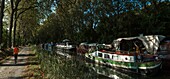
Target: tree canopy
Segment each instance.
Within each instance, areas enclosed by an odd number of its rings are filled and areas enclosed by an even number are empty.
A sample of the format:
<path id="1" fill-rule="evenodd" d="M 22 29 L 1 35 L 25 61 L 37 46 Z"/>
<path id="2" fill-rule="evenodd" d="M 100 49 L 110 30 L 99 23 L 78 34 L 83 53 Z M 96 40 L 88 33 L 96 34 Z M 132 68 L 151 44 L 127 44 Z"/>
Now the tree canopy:
<path id="1" fill-rule="evenodd" d="M 23 0 L 9 0 L 14 2 L 13 3 L 5 4 L 5 6 L 12 6 L 7 8 L 9 11 L 7 17 L 12 19 L 8 21 L 6 26 L 11 25 L 10 31 L 14 34 L 13 36 L 9 35 L 9 37 L 13 37 L 14 40 L 11 42 L 18 44 L 24 44 L 33 43 L 35 44 L 49 42 L 60 42 L 64 39 L 68 39 L 74 42 L 74 43 L 87 42 L 110 43 L 115 39 L 121 37 L 137 36 L 141 34 L 148 35 L 153 35 L 157 34 L 162 35 L 169 36 L 168 30 L 170 30 L 170 0 L 29 0 L 31 1 Z M 6 38 L 5 34 L 3 37 Z M 14 29 L 13 27 L 14 24 Z"/>

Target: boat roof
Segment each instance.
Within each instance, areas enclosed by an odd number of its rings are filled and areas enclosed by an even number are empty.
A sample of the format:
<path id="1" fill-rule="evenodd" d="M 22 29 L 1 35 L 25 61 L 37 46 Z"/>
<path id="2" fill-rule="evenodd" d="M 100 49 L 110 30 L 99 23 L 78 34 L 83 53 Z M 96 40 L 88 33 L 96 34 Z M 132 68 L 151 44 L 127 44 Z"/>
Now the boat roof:
<path id="1" fill-rule="evenodd" d="M 71 40 L 67 39 L 65 39 L 61 41 L 65 42 L 69 42 Z"/>
<path id="2" fill-rule="evenodd" d="M 143 36 L 133 37 L 123 38 L 119 38 L 115 40 L 113 40 L 114 48 L 115 46 L 116 50 L 118 50 L 120 45 L 120 42 L 123 40 L 132 40 L 137 39 L 141 40 L 147 51 L 152 53 L 156 53 L 159 47 L 160 40 L 161 41 L 166 37 L 162 35 L 146 35 L 148 36 Z"/>

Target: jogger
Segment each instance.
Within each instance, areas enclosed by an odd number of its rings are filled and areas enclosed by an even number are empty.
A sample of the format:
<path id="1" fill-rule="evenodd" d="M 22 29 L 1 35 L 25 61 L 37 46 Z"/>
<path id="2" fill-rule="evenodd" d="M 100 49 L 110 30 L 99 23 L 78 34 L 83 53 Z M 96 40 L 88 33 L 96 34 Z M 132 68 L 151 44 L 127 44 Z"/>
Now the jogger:
<path id="1" fill-rule="evenodd" d="M 16 46 L 15 48 L 14 46 L 13 52 L 15 64 L 17 63 L 17 58 L 19 50 L 20 49 Z"/>

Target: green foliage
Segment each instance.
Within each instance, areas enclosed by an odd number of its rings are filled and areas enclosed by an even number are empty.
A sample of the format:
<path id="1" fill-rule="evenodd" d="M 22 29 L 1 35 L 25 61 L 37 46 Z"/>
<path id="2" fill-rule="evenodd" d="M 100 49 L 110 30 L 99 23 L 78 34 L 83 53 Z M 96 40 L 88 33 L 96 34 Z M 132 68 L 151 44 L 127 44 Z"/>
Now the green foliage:
<path id="1" fill-rule="evenodd" d="M 22 44 L 27 43 L 39 43 L 52 42 L 50 41 L 56 42 L 60 42 L 64 39 L 68 39 L 74 42 L 74 43 L 87 42 L 110 43 L 113 41 L 111 40 L 121 37 L 138 36 L 139 34 L 150 35 L 154 34 L 167 35 L 169 34 L 170 16 L 170 6 L 169 8 L 170 3 L 169 1 L 141 0 L 143 1 L 135 0 L 129 0 L 131 1 L 123 0 L 111 0 L 107 1 L 103 0 L 51 0 L 32 0 L 28 1 L 26 0 L 22 0 L 19 4 L 17 11 L 19 15 L 17 21 L 17 36 L 16 40 Z M 10 13 L 12 11 L 9 11 L 9 15 Z"/>
<path id="2" fill-rule="evenodd" d="M 8 36 L 8 30 L 4 29 L 3 30 L 3 35 L 1 36 L 5 37 L 1 40 L 4 42 L 0 45 L 3 45 L 2 48 L 7 48 L 7 44 Z"/>
<path id="3" fill-rule="evenodd" d="M 97 78 L 97 76 L 96 72 L 91 69 L 87 67 L 84 61 L 80 61 L 75 58 L 74 57 L 70 59 L 63 56 L 58 55 L 54 53 L 53 53 L 43 50 L 37 48 L 36 50 L 37 50 L 38 60 L 39 60 L 41 69 L 45 75 L 45 77 L 54 79 L 78 79 L 76 78 L 81 79 L 92 79 Z"/>
<path id="4" fill-rule="evenodd" d="M 66 38 L 70 39 L 75 42 L 79 43 L 84 41 L 91 42 L 107 43 L 111 43 L 113 39 L 120 37 L 138 36 L 140 34 L 148 35 L 149 34 L 160 34 L 167 35 L 169 27 L 168 26 L 170 22 L 169 21 L 169 2 L 160 2 L 148 1 L 144 1 L 140 2 L 140 1 L 135 2 L 131 1 L 132 2 L 124 1 L 108 1 L 88 0 L 89 1 L 83 0 L 79 1 L 69 0 L 61 0 L 63 1 L 59 1 L 57 5 L 56 12 L 50 15 L 45 22 L 40 26 L 44 27 L 39 30 L 39 39 L 46 42 L 51 41 L 59 42 L 64 39 Z M 45 29 L 49 31 L 44 33 Z"/>

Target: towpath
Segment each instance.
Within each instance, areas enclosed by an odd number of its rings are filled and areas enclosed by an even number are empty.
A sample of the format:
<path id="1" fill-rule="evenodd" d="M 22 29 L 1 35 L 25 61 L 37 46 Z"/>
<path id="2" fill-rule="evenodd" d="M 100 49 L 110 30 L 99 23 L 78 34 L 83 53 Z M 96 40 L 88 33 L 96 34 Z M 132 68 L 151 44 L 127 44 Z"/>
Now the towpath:
<path id="1" fill-rule="evenodd" d="M 31 61 L 29 61 L 29 58 L 34 56 L 36 55 L 32 54 L 32 52 L 31 48 L 27 47 L 23 47 L 22 50 L 21 48 L 18 56 L 18 60 L 17 64 L 14 64 L 14 58 L 15 57 L 11 56 L 6 59 L 2 60 L 3 62 L 4 63 L 0 64 L 0 79 L 22 79 L 28 77 L 25 75 L 27 68 L 27 66 L 31 64 L 35 64 Z"/>

